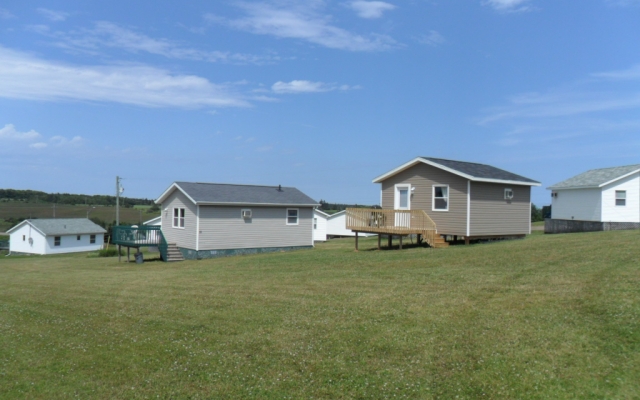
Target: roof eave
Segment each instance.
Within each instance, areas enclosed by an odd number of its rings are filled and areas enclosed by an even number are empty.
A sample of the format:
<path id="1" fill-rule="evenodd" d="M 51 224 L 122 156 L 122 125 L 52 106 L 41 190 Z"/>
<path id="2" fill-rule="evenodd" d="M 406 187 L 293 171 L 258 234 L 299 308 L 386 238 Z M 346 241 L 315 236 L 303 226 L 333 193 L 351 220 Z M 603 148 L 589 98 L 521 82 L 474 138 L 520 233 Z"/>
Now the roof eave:
<path id="1" fill-rule="evenodd" d="M 600 187 L 601 186 L 596 186 L 591 185 L 587 186 L 576 186 L 560 187 L 552 186 L 545 188 L 548 190 L 569 190 L 588 189 L 599 189 Z"/>
<path id="2" fill-rule="evenodd" d="M 164 191 L 158 199 L 154 201 L 156 205 L 157 204 L 162 204 L 162 203 L 172 192 L 172 191 L 176 189 L 181 191 L 189 200 L 195 204 L 197 204 L 197 202 L 182 189 L 177 183 L 178 182 L 174 182 L 169 188 Z"/>
<path id="3" fill-rule="evenodd" d="M 541 182 L 527 182 L 523 181 L 505 180 L 494 179 L 482 178 L 472 178 L 471 181 L 479 182 L 496 183 L 513 185 L 530 186 L 541 186 Z"/>
<path id="4" fill-rule="evenodd" d="M 620 176 L 607 182 L 600 184 L 599 187 L 603 187 L 632 175 L 637 173 L 640 172 L 640 169 L 636 169 L 636 170 Z"/>

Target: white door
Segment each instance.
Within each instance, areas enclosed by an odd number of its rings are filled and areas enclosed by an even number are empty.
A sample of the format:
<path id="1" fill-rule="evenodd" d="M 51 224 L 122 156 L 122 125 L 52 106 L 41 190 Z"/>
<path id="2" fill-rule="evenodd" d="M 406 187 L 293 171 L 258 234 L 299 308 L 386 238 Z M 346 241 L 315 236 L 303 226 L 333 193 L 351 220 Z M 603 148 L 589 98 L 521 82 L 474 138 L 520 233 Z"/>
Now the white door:
<path id="1" fill-rule="evenodd" d="M 394 208 L 396 210 L 410 210 L 411 184 L 399 184 L 395 185 Z M 395 227 L 410 227 L 410 213 L 398 212 L 395 215 Z"/>

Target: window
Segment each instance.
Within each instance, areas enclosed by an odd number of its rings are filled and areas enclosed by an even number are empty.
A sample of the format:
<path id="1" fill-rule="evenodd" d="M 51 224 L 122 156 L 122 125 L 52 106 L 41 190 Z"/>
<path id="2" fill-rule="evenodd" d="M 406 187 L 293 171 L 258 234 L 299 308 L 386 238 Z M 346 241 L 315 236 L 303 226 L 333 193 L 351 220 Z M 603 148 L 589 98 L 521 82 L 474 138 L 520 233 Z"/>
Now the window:
<path id="1" fill-rule="evenodd" d="M 626 191 L 616 191 L 615 194 L 615 205 L 618 206 L 626 206 Z"/>
<path id="2" fill-rule="evenodd" d="M 317 229 L 317 218 L 314 218 L 313 221 L 313 229 Z"/>
<path id="3" fill-rule="evenodd" d="M 78 241 L 81 240 L 81 235 L 77 235 L 77 239 Z"/>
<path id="4" fill-rule="evenodd" d="M 96 240 L 96 235 L 90 235 L 90 244 L 95 244 Z"/>
<path id="5" fill-rule="evenodd" d="M 449 186 L 433 186 L 433 202 L 432 209 L 435 211 L 448 211 L 448 192 Z"/>
<path id="6" fill-rule="evenodd" d="M 289 225 L 298 225 L 298 216 L 299 210 L 297 209 L 287 209 L 287 219 L 286 224 Z"/>
<path id="7" fill-rule="evenodd" d="M 250 209 L 242 209 L 241 212 L 241 217 L 247 219 L 252 218 L 252 210 Z"/>
<path id="8" fill-rule="evenodd" d="M 505 188 L 504 191 L 504 199 L 507 200 L 512 200 L 514 196 L 513 190 L 510 188 Z"/>
<path id="9" fill-rule="evenodd" d="M 22 237 L 23 241 L 26 241 L 26 235 L 23 235 Z"/>
<path id="10" fill-rule="evenodd" d="M 185 208 L 174 208 L 173 211 L 173 227 L 176 228 L 184 228 L 185 226 Z"/>
<path id="11" fill-rule="evenodd" d="M 54 246 L 60 246 L 61 244 L 61 237 L 59 236 L 55 236 L 54 239 Z"/>

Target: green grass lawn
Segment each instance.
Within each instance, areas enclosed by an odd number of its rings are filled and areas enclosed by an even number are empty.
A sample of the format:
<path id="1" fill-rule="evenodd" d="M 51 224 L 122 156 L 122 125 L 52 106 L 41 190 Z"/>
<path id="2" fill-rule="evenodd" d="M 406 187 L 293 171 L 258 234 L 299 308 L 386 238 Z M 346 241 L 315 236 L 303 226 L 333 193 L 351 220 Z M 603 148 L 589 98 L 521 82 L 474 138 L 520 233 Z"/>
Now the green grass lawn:
<path id="1" fill-rule="evenodd" d="M 0 393 L 2 398 L 329 398 L 636 398 L 640 396 L 640 231 L 624 231 L 545 236 L 538 232 L 526 239 L 433 250 L 413 247 L 400 251 L 376 251 L 376 238 L 361 240 L 361 252 L 353 252 L 353 239 L 329 241 L 312 250 L 174 263 L 150 262 L 130 264 L 85 255 L 3 257 L 0 261 Z"/>

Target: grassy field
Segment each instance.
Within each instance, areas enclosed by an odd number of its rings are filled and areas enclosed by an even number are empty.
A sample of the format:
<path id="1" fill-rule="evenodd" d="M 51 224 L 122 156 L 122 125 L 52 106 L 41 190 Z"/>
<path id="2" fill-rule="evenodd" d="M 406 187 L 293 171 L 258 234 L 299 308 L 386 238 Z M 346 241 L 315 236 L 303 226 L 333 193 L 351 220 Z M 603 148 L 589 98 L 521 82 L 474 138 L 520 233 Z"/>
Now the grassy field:
<path id="1" fill-rule="evenodd" d="M 4 232 L 12 225 L 5 220 L 11 218 L 53 218 L 53 204 L 10 202 L 5 203 L 0 203 L 0 232 Z M 90 211 L 89 217 L 96 217 L 109 223 L 115 221 L 115 215 L 116 211 L 115 206 L 97 206 L 93 208 L 90 206 L 78 205 L 56 205 L 55 210 L 55 216 L 58 218 L 83 218 L 87 216 L 87 212 Z M 147 213 L 146 210 L 150 207 L 140 206 L 137 208 L 120 208 L 120 219 L 123 224 L 137 224 L 140 220 L 143 222 L 160 215 L 160 211 L 153 213 Z"/>
<path id="2" fill-rule="evenodd" d="M 435 250 L 414 247 L 399 251 L 374 251 L 375 239 L 361 240 L 361 252 L 353 252 L 353 239 L 327 242 L 310 250 L 177 263 L 147 262 L 137 265 L 83 255 L 14 257 L 0 258 L 0 392 L 3 398 L 327 398 L 638 398 L 640 394 L 640 231 L 623 231 L 562 235 L 535 234 L 525 239 Z"/>

